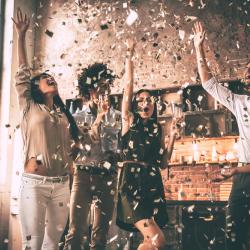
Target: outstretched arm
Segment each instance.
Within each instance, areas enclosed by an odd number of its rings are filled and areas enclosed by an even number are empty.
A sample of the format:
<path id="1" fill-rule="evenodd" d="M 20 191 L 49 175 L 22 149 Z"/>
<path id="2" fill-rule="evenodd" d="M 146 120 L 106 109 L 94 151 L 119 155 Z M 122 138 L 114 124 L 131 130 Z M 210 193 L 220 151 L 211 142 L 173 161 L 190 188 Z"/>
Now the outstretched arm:
<path id="1" fill-rule="evenodd" d="M 17 15 L 16 19 L 12 18 L 13 21 L 15 25 L 18 36 L 18 54 L 19 66 L 23 64 L 27 65 L 28 64 L 27 59 L 25 43 L 26 33 L 28 29 L 30 22 L 30 20 L 25 13 L 24 15 L 19 7 L 17 11 Z"/>
<path id="2" fill-rule="evenodd" d="M 218 171 L 213 172 L 213 175 L 216 176 L 212 178 L 212 181 L 217 182 L 224 181 L 233 176 L 239 174 L 249 174 L 250 172 L 250 166 L 249 164 L 242 167 L 237 167 L 227 168 L 229 169 L 224 168 Z"/>
<path id="3" fill-rule="evenodd" d="M 23 110 L 25 109 L 32 98 L 31 97 L 31 90 L 30 79 L 31 75 L 27 60 L 25 42 L 26 33 L 29 26 L 30 21 L 26 14 L 24 16 L 20 8 L 19 7 L 17 11 L 17 15 L 16 19 L 12 18 L 13 21 L 15 25 L 18 36 L 18 54 L 19 68 L 15 76 L 15 86 L 18 96 L 19 103 L 19 107 L 22 111 Z"/>
<path id="4" fill-rule="evenodd" d="M 212 75 L 208 66 L 207 63 L 204 51 L 204 45 L 205 31 L 201 23 L 200 22 L 196 22 L 194 25 L 193 30 L 192 28 L 194 35 L 194 44 L 196 52 L 196 56 L 197 60 L 198 70 L 202 83 L 204 83 L 208 81 L 208 80 L 212 78 Z"/>
<path id="5" fill-rule="evenodd" d="M 107 113 L 109 109 L 109 100 L 106 98 L 101 96 L 100 98 L 99 96 L 98 109 L 98 113 L 96 118 L 94 122 L 91 127 L 90 134 L 91 137 L 94 142 L 98 143 L 100 140 L 100 126 L 102 122 L 103 118 Z"/>
<path id="6" fill-rule="evenodd" d="M 234 95 L 230 90 L 218 83 L 217 79 L 213 77 L 213 76 L 207 63 L 204 50 L 204 45 L 205 31 L 201 23 L 197 22 L 194 26 L 193 28 L 194 38 L 194 45 L 196 52 L 197 61 L 198 69 L 202 84 L 203 88 L 212 96 L 221 103 L 228 108 L 231 112 L 235 113 L 235 106 Z"/>
<path id="7" fill-rule="evenodd" d="M 131 117 L 130 115 L 131 107 L 133 92 L 133 80 L 134 82 L 133 75 L 133 64 L 132 59 L 134 52 L 135 43 L 134 40 L 130 39 L 126 41 L 127 49 L 126 59 L 125 66 L 125 85 L 123 94 L 122 105 L 122 135 L 124 135 L 128 130 L 130 126 L 131 122 Z"/>

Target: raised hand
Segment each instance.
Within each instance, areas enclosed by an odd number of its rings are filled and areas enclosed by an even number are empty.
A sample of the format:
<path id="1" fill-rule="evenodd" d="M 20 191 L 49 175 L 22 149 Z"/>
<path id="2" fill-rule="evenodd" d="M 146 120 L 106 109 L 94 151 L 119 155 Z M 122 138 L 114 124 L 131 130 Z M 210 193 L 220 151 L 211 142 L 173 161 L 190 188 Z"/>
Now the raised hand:
<path id="1" fill-rule="evenodd" d="M 182 124 L 184 121 L 184 117 L 182 116 L 179 118 L 177 118 L 173 117 L 170 128 L 170 135 L 176 135 L 176 136 L 178 140 L 181 136 L 183 128 Z"/>
<path id="2" fill-rule="evenodd" d="M 205 33 L 206 33 L 201 23 L 202 22 L 196 22 L 193 27 L 192 30 L 194 34 L 194 45 L 196 48 L 202 45 L 204 41 L 205 37 Z"/>
<path id="3" fill-rule="evenodd" d="M 230 178 L 236 174 L 236 168 L 221 168 L 223 169 L 214 171 L 211 173 L 213 177 L 211 179 L 212 182 L 219 182 L 227 180 L 229 178 Z"/>
<path id="4" fill-rule="evenodd" d="M 26 34 L 27 31 L 30 23 L 30 20 L 25 13 L 24 15 L 19 7 L 17 10 L 17 15 L 16 19 L 12 18 L 13 21 L 15 25 L 17 32 L 19 35 Z"/>
<path id="5" fill-rule="evenodd" d="M 128 51 L 129 51 L 133 52 L 136 44 L 135 40 L 131 38 L 130 38 L 128 39 L 127 39 L 125 43 Z"/>
<path id="6" fill-rule="evenodd" d="M 109 109 L 109 101 L 107 97 L 106 96 L 102 96 L 102 94 L 99 98 L 98 103 L 98 113 L 103 115 L 107 113 Z"/>

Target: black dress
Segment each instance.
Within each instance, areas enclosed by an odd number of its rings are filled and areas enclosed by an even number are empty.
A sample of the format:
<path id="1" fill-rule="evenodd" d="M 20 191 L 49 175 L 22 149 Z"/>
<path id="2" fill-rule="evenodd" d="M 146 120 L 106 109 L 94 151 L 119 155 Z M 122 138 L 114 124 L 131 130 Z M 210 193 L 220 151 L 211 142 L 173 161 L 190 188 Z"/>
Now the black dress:
<path id="1" fill-rule="evenodd" d="M 145 125 L 139 115 L 135 114 L 134 121 L 127 133 L 122 138 L 122 144 L 124 161 L 134 161 L 131 163 L 124 163 L 118 182 L 118 189 L 117 218 L 116 223 L 121 228 L 128 231 L 138 231 L 134 225 L 137 222 L 143 219 L 148 219 L 153 218 L 160 227 L 165 226 L 168 221 L 168 217 L 166 209 L 166 205 L 163 185 L 159 167 L 162 159 L 163 149 L 161 149 L 161 126 L 153 120 L 149 120 Z M 139 163 L 144 162 L 145 164 Z"/>

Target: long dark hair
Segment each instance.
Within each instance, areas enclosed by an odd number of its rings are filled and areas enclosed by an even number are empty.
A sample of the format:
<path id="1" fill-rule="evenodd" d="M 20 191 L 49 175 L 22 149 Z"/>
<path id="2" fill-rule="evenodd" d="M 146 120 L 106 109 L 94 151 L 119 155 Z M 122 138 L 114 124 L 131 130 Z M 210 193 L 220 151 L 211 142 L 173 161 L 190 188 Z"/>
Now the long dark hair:
<path id="1" fill-rule="evenodd" d="M 155 97 L 154 96 L 150 90 L 146 89 L 141 89 L 137 92 L 136 92 L 133 98 L 131 108 L 133 110 L 131 110 L 134 115 L 138 116 L 138 103 L 137 99 L 140 94 L 144 92 L 148 93 L 151 97 Z M 154 103 L 154 110 L 152 115 L 149 120 L 150 120 L 155 123 L 157 122 L 157 109 L 156 100 Z"/>
<path id="2" fill-rule="evenodd" d="M 75 142 L 76 141 L 80 140 L 78 138 L 79 131 L 76 123 L 73 117 L 69 111 L 59 95 L 55 95 L 53 98 L 53 103 L 56 107 L 60 108 L 61 112 L 63 112 L 67 118 L 70 125 L 70 128 L 69 126 L 71 136 Z M 38 75 L 37 75 L 31 79 L 31 96 L 35 103 L 41 104 L 45 104 L 44 99 L 44 95 L 40 89 L 39 86 L 39 82 L 42 77 L 50 77 L 50 75 L 44 72 Z"/>

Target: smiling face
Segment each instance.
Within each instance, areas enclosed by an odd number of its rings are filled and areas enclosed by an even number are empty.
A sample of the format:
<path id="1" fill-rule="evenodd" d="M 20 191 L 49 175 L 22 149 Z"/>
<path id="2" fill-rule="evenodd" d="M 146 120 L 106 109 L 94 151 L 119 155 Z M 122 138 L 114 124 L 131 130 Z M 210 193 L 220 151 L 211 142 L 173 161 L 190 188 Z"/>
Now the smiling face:
<path id="1" fill-rule="evenodd" d="M 147 119 L 151 118 L 152 115 L 154 111 L 154 102 L 153 98 L 149 93 L 145 91 L 146 92 L 142 92 L 138 94 L 137 93 L 136 100 L 137 104 L 138 112 L 142 119 Z"/>
<path id="2" fill-rule="evenodd" d="M 54 95 L 58 94 L 58 91 L 57 84 L 53 76 L 47 75 L 43 75 L 40 77 L 39 84 L 39 88 L 41 92 L 45 95 Z"/>

